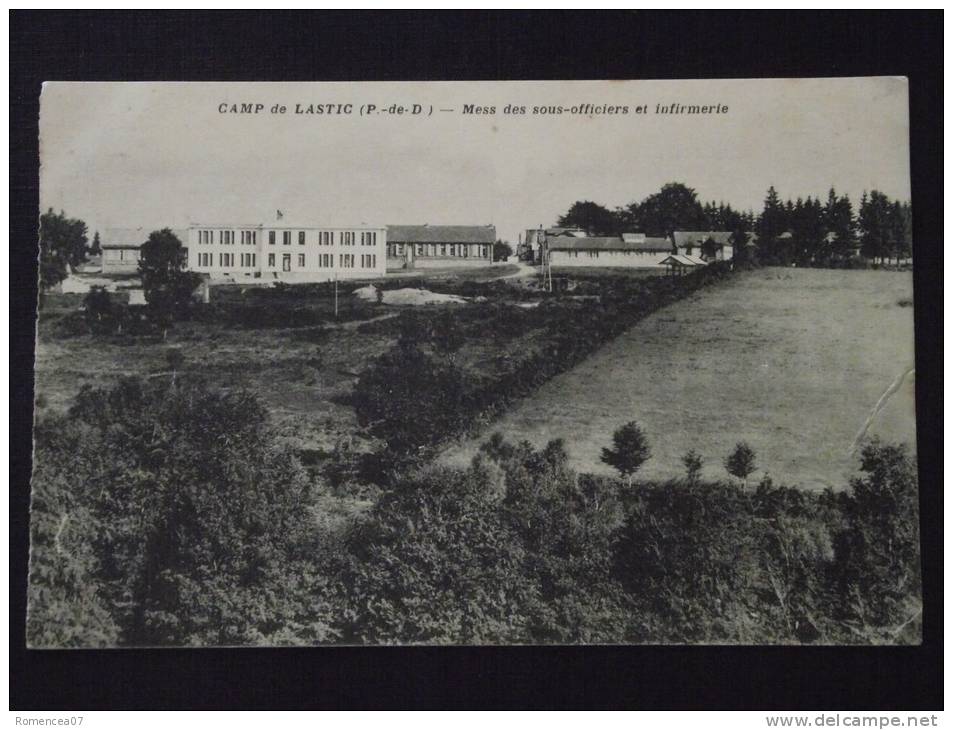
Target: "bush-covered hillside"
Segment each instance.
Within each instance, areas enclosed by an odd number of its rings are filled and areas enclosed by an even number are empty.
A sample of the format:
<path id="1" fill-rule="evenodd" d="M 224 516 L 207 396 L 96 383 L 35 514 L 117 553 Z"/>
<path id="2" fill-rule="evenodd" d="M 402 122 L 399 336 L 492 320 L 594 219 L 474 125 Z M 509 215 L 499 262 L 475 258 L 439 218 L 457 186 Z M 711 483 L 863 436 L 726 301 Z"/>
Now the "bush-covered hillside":
<path id="1" fill-rule="evenodd" d="M 332 516 L 323 506 L 324 483 L 309 476 L 272 430 L 262 404 L 247 392 L 226 392 L 169 378 L 127 379 L 110 389 L 83 389 L 67 414 L 44 416 L 37 425 L 28 628 L 30 646 L 370 643 L 592 642 L 913 643 L 919 641 L 920 581 L 916 471 L 904 447 L 873 442 L 864 447 L 858 477 L 841 492 L 807 493 L 763 482 L 755 488 L 690 479 L 655 482 L 589 476 L 570 469 L 560 440 L 540 450 L 494 437 L 468 469 L 425 467 L 394 475 L 368 512 Z"/>

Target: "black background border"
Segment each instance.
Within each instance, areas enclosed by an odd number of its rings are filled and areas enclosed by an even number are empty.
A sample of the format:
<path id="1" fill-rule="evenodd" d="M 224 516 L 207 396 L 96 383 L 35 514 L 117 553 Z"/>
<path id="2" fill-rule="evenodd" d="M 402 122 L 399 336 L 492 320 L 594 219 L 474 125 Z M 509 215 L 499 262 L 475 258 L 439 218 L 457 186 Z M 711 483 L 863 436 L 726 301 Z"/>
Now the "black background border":
<path id="1" fill-rule="evenodd" d="M 784 709 L 942 709 L 942 170 L 942 12 L 719 12 L 554 12 L 382 13 L 10 11 L 10 205 L 11 406 L 10 709 L 475 708 Z M 742 78 L 902 74 L 910 79 L 912 194 L 914 211 L 917 398 L 924 578 L 924 644 L 919 647 L 864 648 L 648 647 L 358 648 L 203 650 L 26 651 L 24 639 L 36 278 L 35 260 L 38 201 L 38 99 L 44 80 L 334 80 Z M 858 115 L 877 114 L 876 107 L 856 110 Z"/>

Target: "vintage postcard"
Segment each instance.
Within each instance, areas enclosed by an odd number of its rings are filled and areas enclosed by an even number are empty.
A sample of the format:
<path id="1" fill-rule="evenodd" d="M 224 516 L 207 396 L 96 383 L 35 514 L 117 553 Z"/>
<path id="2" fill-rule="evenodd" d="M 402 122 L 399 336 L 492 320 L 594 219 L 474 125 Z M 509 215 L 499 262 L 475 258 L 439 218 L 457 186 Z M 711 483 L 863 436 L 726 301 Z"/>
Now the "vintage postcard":
<path id="1" fill-rule="evenodd" d="M 914 329 L 907 81 L 879 78 L 648 81 L 360 83 L 47 83 L 41 96 L 38 320 L 27 639 L 32 648 L 431 644 L 919 644 L 922 607 L 914 400 Z"/>

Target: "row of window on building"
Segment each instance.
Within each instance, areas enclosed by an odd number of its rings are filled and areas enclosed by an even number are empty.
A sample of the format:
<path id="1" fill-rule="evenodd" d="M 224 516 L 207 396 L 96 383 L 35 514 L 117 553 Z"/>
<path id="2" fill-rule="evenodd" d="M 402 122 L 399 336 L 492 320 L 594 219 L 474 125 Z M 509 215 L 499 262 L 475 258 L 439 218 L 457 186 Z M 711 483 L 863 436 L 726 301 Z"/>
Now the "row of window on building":
<path id="1" fill-rule="evenodd" d="M 640 256 L 655 257 L 660 255 L 665 255 L 664 252 L 652 251 L 615 250 L 613 251 L 605 251 L 601 252 L 611 257 L 621 257 Z M 570 258 L 578 258 L 580 253 L 584 254 L 589 258 L 599 258 L 600 251 L 596 250 L 591 251 L 565 250 L 557 249 L 558 252 Z"/>
<path id="2" fill-rule="evenodd" d="M 400 256 L 405 254 L 405 247 L 414 247 L 414 251 L 417 256 L 450 256 L 467 257 L 471 256 L 484 258 L 489 257 L 489 245 L 443 243 L 439 244 L 400 244 L 388 244 L 388 255 L 393 256 Z"/>
<path id="3" fill-rule="evenodd" d="M 104 249 L 102 255 L 104 260 L 108 262 L 126 262 L 137 261 L 141 258 L 139 249 Z"/>
<path id="4" fill-rule="evenodd" d="M 338 254 L 338 268 L 355 268 L 356 258 L 355 254 Z M 361 254 L 360 259 L 360 268 L 367 269 L 377 269 L 377 256 L 373 254 Z M 230 253 L 219 253 L 218 260 L 218 267 L 223 268 L 235 267 L 235 255 Z M 254 268 L 257 264 L 256 253 L 240 254 L 240 268 Z M 198 255 L 198 268 L 209 268 L 213 266 L 213 254 L 201 251 Z M 318 268 L 334 268 L 334 254 L 318 254 Z M 291 271 L 292 254 L 282 254 L 282 266 L 285 271 Z M 267 255 L 267 266 L 274 269 L 277 265 L 277 255 L 272 253 Z M 297 254 L 297 268 L 306 268 L 306 254 Z"/>
<path id="5" fill-rule="evenodd" d="M 256 254 L 252 253 L 244 254 L 240 254 L 240 266 L 246 268 L 254 268 L 257 264 L 257 259 Z M 213 267 L 214 258 L 212 253 L 204 252 L 198 253 L 198 266 L 204 268 Z M 231 253 L 219 253 L 218 262 L 218 267 L 234 267 L 235 255 Z"/>
<path id="6" fill-rule="evenodd" d="M 209 229 L 198 230 L 198 243 L 204 245 L 210 245 L 215 243 L 216 236 L 215 235 L 216 231 Z M 235 231 L 231 230 L 218 230 L 217 243 L 225 245 L 233 245 L 235 242 Z M 257 231 L 253 230 L 240 230 L 240 241 L 242 245 L 253 245 L 257 244 Z"/>
<path id="7" fill-rule="evenodd" d="M 358 239 L 361 246 L 373 246 L 377 244 L 377 231 L 367 231 L 361 232 L 359 238 L 356 232 L 350 231 L 341 231 L 337 237 L 341 245 L 357 245 Z M 316 231 L 318 245 L 335 245 L 335 231 Z M 215 242 L 215 231 L 210 229 L 198 230 L 198 243 L 202 245 L 209 245 Z M 220 245 L 233 245 L 235 241 L 235 231 L 229 230 L 219 230 L 217 238 Z M 257 231 L 251 230 L 241 230 L 240 235 L 240 242 L 244 245 L 257 245 Z M 281 232 L 283 245 L 292 245 L 293 231 L 286 230 Z M 306 231 L 297 231 L 297 244 L 305 245 L 308 237 Z M 268 245 L 276 245 L 278 231 L 270 230 L 268 234 Z"/>

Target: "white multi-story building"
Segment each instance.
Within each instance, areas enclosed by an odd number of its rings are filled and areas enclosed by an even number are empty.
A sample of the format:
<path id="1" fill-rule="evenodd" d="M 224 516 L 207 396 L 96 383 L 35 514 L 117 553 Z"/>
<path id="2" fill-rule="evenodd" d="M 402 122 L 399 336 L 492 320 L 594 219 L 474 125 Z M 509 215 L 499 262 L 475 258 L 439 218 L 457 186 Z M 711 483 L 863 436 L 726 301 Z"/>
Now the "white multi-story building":
<path id="1" fill-rule="evenodd" d="M 195 224 L 188 226 L 188 268 L 195 272 L 207 274 L 213 279 L 239 280 L 254 279 L 292 281 L 318 281 L 383 277 L 386 272 L 386 228 L 369 226 L 342 227 L 313 225 L 215 224 Z"/>

